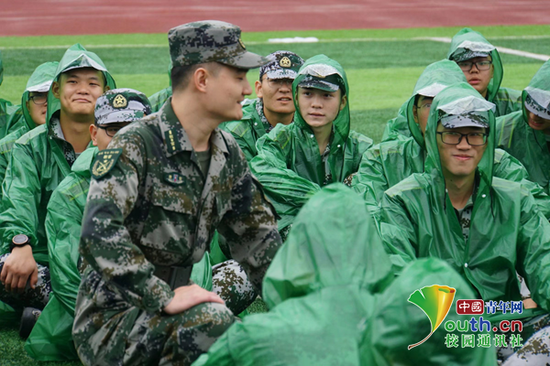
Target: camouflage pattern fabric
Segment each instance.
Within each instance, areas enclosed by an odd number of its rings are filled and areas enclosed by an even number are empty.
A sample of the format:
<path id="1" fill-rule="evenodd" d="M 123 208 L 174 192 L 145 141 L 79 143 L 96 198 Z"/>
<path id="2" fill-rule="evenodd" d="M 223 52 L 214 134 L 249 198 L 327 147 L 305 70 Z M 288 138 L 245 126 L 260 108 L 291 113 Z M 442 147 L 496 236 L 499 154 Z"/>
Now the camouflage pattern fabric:
<path id="1" fill-rule="evenodd" d="M 169 31 L 168 36 L 171 59 L 173 67 L 182 66 L 186 66 L 203 63 L 214 62 L 218 62 L 235 67 L 248 69 L 258 67 L 266 63 L 268 59 L 247 51 L 244 44 L 241 39 L 241 31 L 239 27 L 225 22 L 212 20 L 189 23 L 173 28 Z"/>
<path id="2" fill-rule="evenodd" d="M 96 125 L 100 126 L 112 123 L 132 122 L 147 115 L 151 114 L 151 105 L 145 94 L 133 89 L 123 88 L 109 90 L 97 99 L 94 112 Z"/>
<path id="3" fill-rule="evenodd" d="M 499 361 L 499 365 L 508 366 L 539 365 L 550 365 L 550 315 L 546 314 L 534 318 L 524 322 L 523 332 L 521 334 L 523 341 L 523 346 L 514 348 L 510 345 L 509 337 L 507 337 L 507 346 L 503 347 L 497 348 L 497 356 Z"/>
<path id="4" fill-rule="evenodd" d="M 212 267 L 212 291 L 219 295 L 225 301 L 225 305 L 236 315 L 244 311 L 255 299 L 257 294 L 252 285 L 248 279 L 244 270 L 235 260 L 227 260 Z"/>
<path id="5" fill-rule="evenodd" d="M 73 335 L 79 355 L 86 364 L 119 364 L 144 357 L 142 364 L 164 362 L 187 364 L 206 349 L 234 320 L 230 310 L 220 304 L 202 304 L 178 315 L 168 316 L 161 311 L 173 298 L 174 292 L 166 282 L 153 274 L 156 265 L 188 267 L 199 261 L 208 248 L 216 229 L 226 238 L 230 254 L 243 268 L 253 286 L 260 292 L 264 274 L 281 243 L 277 230 L 273 207 L 265 198 L 259 184 L 251 174 L 245 159 L 231 135 L 216 129 L 210 139 L 211 161 L 207 177 L 201 173 L 196 156 L 188 137 L 174 113 L 170 98 L 160 111 L 128 126 L 115 135 L 107 150 L 100 151 L 92 168 L 92 179 L 83 220 L 80 253 L 89 266 L 84 273 L 77 300 Z"/>
<path id="6" fill-rule="evenodd" d="M 304 61 L 301 57 L 294 53 L 289 51 L 279 51 L 269 54 L 266 58 L 270 61 L 261 67 L 260 66 L 259 77 L 260 82 L 265 73 L 269 79 L 284 79 L 282 78 L 294 79 L 298 76 L 298 72 Z"/>
<path id="7" fill-rule="evenodd" d="M 28 283 L 22 294 L 16 294 L 5 291 L 4 287 L 0 282 L 0 301 L 1 301 L 9 305 L 15 309 L 22 309 L 25 307 L 33 307 L 39 309 L 43 309 L 46 305 L 49 299 L 49 296 L 52 290 L 51 285 L 49 267 L 37 263 L 38 269 L 38 281 L 36 286 L 33 290 Z M 5 260 L 8 258 L 9 254 L 0 255 L 0 271 L 1 273 Z"/>

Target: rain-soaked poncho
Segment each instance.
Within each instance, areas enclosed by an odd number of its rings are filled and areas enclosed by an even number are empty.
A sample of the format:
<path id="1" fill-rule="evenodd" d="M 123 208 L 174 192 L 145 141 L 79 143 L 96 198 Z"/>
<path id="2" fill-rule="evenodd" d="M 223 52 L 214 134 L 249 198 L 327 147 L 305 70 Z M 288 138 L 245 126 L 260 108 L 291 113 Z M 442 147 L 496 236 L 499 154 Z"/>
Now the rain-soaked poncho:
<path id="1" fill-rule="evenodd" d="M 152 113 L 158 112 L 160 109 L 172 94 L 171 77 L 172 64 L 171 60 L 168 69 L 168 75 L 170 82 L 170 86 L 159 91 L 155 93 L 148 98 L 151 104 L 152 108 Z"/>
<path id="2" fill-rule="evenodd" d="M 7 127 L 9 117 L 8 108 L 13 104 L 6 100 L 0 98 L 0 139 L 4 137 L 7 133 Z M 0 53 L 0 86 L 3 81 L 3 70 L 4 72 L 1 50 Z"/>
<path id="3" fill-rule="evenodd" d="M 243 106 L 243 116 L 241 120 L 237 121 L 231 121 L 223 124 L 219 127 L 232 134 L 249 162 L 257 155 L 256 143 L 258 139 L 267 133 L 265 126 L 257 110 L 258 103 L 261 103 L 260 98 L 247 101 Z"/>
<path id="4" fill-rule="evenodd" d="M 60 105 L 50 89 L 48 96 L 48 109 L 45 125 L 39 126 L 24 135 L 14 143 L 10 160 L 2 187 L 4 195 L 2 199 L 2 213 L 0 213 L 0 234 L 1 244 L 0 253 L 8 253 L 11 240 L 16 234 L 24 234 L 29 237 L 35 260 L 44 264 L 48 263 L 47 241 L 44 226 L 47 205 L 52 192 L 57 186 L 70 172 L 71 168 L 65 157 L 63 148 L 72 148 L 69 143 L 54 136 L 51 123 L 54 115 L 58 116 Z M 61 60 L 55 75 L 54 81 L 64 72 L 75 68 L 90 67 L 102 71 L 110 88 L 115 88 L 115 84 L 100 58 L 95 54 L 84 49 L 79 43 L 68 49 Z"/>
<path id="5" fill-rule="evenodd" d="M 492 60 L 494 69 L 493 78 L 489 84 L 486 99 L 495 104 L 496 108 L 495 113 L 495 117 L 502 116 L 521 109 L 521 95 L 520 91 L 503 87 L 500 87 L 503 77 L 503 67 L 498 50 L 490 43 L 478 32 L 468 28 L 463 28 L 453 38 L 446 58 L 451 60 L 454 53 L 460 48 L 466 51 L 480 51 L 490 53 Z M 397 139 L 401 136 L 406 137 L 412 136 L 406 126 L 407 122 L 403 117 L 406 109 L 406 103 L 400 109 L 396 118 L 387 122 L 382 141 Z"/>
<path id="6" fill-rule="evenodd" d="M 424 169 L 424 161 L 426 152 L 424 140 L 420 127 L 414 120 L 413 109 L 416 95 L 434 96 L 447 86 L 466 81 L 464 75 L 456 63 L 448 60 L 442 60 L 429 65 L 422 74 L 417 82 L 412 96 L 405 105 L 403 117 L 407 120 L 407 127 L 412 137 L 383 142 L 368 149 L 363 157 L 358 173 L 354 176 L 352 186 L 365 200 L 370 205 L 377 205 L 382 198 L 385 190 L 393 186 L 414 173 L 422 173 Z M 528 181 L 528 173 L 519 161 L 506 152 L 496 148 L 494 158 L 494 176 L 505 179 L 523 183 L 528 187 L 535 198 L 544 215 L 550 219 L 550 198 L 538 184 Z"/>
<path id="7" fill-rule="evenodd" d="M 15 114 L 10 118 L 10 125 L 8 126 L 9 134 L 0 140 L 0 184 L 3 182 L 9 160 L 14 142 L 24 134 L 36 127 L 36 126 L 29 113 L 27 105 L 31 91 L 43 85 L 51 84 L 53 78 L 58 66 L 58 62 L 46 62 L 37 67 L 27 82 L 26 88 L 22 96 L 20 111 Z M 19 113 L 22 117 L 14 121 L 14 117 Z M 2 191 L 0 188 L 0 201 L 2 197 Z M 15 122 L 12 126 L 11 122 Z"/>
<path id="8" fill-rule="evenodd" d="M 529 173 L 530 179 L 543 187 L 547 193 L 550 192 L 550 154 L 547 142 L 547 135 L 539 131 L 532 129 L 528 124 L 528 112 L 523 105 L 522 110 L 497 118 L 497 146 L 505 150 L 521 161 Z M 546 61 L 541 67 L 524 90 L 522 94 L 522 99 L 524 103 L 527 98 L 530 94 L 542 104 L 547 103 L 543 107 L 550 111 L 550 61 Z"/>
<path id="9" fill-rule="evenodd" d="M 372 140 L 365 136 L 350 129 L 349 94 L 349 87 L 346 75 L 340 64 L 324 55 L 317 55 L 307 60 L 302 66 L 293 84 L 294 103 L 296 108 L 294 123 L 287 125 L 278 124 L 270 133 L 260 138 L 256 146 L 258 154 L 250 163 L 252 171 L 264 187 L 266 194 L 273 204 L 281 218 L 278 223 L 280 231 L 291 224 L 295 216 L 307 200 L 323 186 L 333 182 L 342 182 L 350 175 L 356 172 L 359 167 L 362 155 L 372 144 Z M 318 145 L 312 130 L 301 115 L 297 99 L 297 84 L 315 68 L 327 71 L 327 75 L 339 75 L 349 101 L 339 113 L 333 123 L 333 132 L 328 146 L 330 150 L 326 165 L 322 160 Z M 327 181 L 329 174 L 332 178 Z"/>
<path id="10" fill-rule="evenodd" d="M 495 122 L 491 103 L 487 102 L 469 84 L 461 83 L 444 89 L 436 96 L 432 105 L 425 136 L 427 153 L 424 173 L 412 175 L 385 192 L 381 205 L 382 224 L 381 231 L 388 251 L 391 255 L 393 264 L 398 268 L 417 258 L 434 256 L 446 260 L 477 292 L 476 296 L 485 300 L 521 301 L 520 286 L 515 271 L 525 278 L 533 299 L 542 309 L 548 310 L 550 306 L 550 225 L 537 207 L 532 195 L 522 184 L 493 177 L 495 132 Z M 473 195 L 473 207 L 469 229 L 469 238 L 465 241 L 459 220 L 446 191 L 436 139 L 436 127 L 441 118 L 450 115 L 458 115 L 472 110 L 476 116 L 486 116 L 489 125 L 487 145 L 477 169 L 477 188 Z M 525 310 L 523 316 L 529 316 Z"/>
<path id="11" fill-rule="evenodd" d="M 382 240 L 375 222 L 355 194 L 339 183 L 325 187 L 307 203 L 297 217 L 287 241 L 274 259 L 264 279 L 263 298 L 271 309 L 269 313 L 248 316 L 240 323 L 236 323 L 192 366 L 269 365 L 363 365 L 368 366 L 397 365 L 450 365 L 496 365 L 495 350 L 480 348 L 466 352 L 461 349 L 447 349 L 444 343 L 445 332 L 440 330 L 421 346 L 409 351 L 406 346 L 417 342 L 429 334 L 430 321 L 422 311 L 406 299 L 417 289 L 439 283 L 453 287 L 462 298 L 473 298 L 474 293 L 461 277 L 444 262 L 434 258 L 416 261 L 388 287 L 393 278 L 388 257 L 383 251 Z M 453 306 L 446 320 L 459 320 Z"/>

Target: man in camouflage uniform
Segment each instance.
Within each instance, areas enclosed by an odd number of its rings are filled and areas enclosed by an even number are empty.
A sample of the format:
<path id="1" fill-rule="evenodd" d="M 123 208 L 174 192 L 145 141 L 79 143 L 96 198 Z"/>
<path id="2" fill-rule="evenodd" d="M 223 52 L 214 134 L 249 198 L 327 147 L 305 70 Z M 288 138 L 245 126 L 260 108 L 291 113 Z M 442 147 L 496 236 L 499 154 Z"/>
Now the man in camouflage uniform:
<path id="1" fill-rule="evenodd" d="M 222 125 L 223 129 L 231 133 L 239 145 L 248 162 L 257 155 L 256 142 L 259 138 L 268 133 L 279 123 L 286 125 L 290 124 L 293 120 L 295 109 L 292 92 L 292 83 L 296 77 L 297 73 L 304 61 L 300 56 L 288 51 L 277 51 L 267 56 L 269 62 L 260 68 L 259 80 L 255 82 L 256 99 L 246 101 L 243 107 L 243 118 L 239 121 L 233 121 Z"/>
<path id="2" fill-rule="evenodd" d="M 83 220 L 80 250 L 86 267 L 77 298 L 73 336 L 81 360 L 87 365 L 96 364 L 168 364 L 189 365 L 215 341 L 236 319 L 217 295 L 189 282 L 190 266 L 202 258 L 216 229 L 226 238 L 231 256 L 243 266 L 251 282 L 259 289 L 265 272 L 281 243 L 272 207 L 265 199 L 260 186 L 250 172 L 246 161 L 232 136 L 216 128 L 221 122 L 242 118 L 241 101 L 252 92 L 245 75 L 247 70 L 265 64 L 265 58 L 246 51 L 237 26 L 218 21 L 204 21 L 177 26 L 168 33 L 171 57 L 174 67 L 172 77 L 173 95 L 159 112 L 129 126 L 114 137 L 108 149 L 100 151 L 92 167 L 92 179 Z"/>

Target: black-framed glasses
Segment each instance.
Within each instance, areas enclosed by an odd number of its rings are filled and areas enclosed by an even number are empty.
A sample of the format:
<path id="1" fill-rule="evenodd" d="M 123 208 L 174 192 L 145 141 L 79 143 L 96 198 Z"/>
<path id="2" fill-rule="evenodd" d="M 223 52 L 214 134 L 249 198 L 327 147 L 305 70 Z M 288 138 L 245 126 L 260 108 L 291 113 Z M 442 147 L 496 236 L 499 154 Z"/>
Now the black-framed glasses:
<path id="1" fill-rule="evenodd" d="M 115 134 L 124 127 L 125 127 L 125 125 L 109 126 L 101 126 L 97 125 L 98 128 L 105 130 L 106 134 L 110 137 L 114 137 Z"/>
<path id="2" fill-rule="evenodd" d="M 267 78 L 267 82 L 271 88 L 281 88 L 282 86 L 286 86 L 290 88 L 292 88 L 293 79 L 285 78 L 277 79 L 273 79 Z"/>
<path id="3" fill-rule="evenodd" d="M 470 71 L 472 68 L 474 64 L 479 71 L 484 71 L 489 70 L 492 64 L 492 60 L 484 60 L 482 61 L 475 62 L 469 61 L 463 61 L 457 62 L 458 66 L 460 67 L 462 71 Z"/>
<path id="4" fill-rule="evenodd" d="M 440 135 L 441 135 L 441 139 L 443 143 L 451 145 L 457 145 L 461 142 L 463 137 L 465 137 L 468 144 L 472 146 L 482 146 L 486 143 L 487 139 L 487 133 L 472 133 L 464 134 L 457 132 L 449 132 L 435 132 Z"/>
<path id="5" fill-rule="evenodd" d="M 47 94 L 45 93 L 44 94 L 40 94 L 32 95 L 28 98 L 35 104 L 38 105 L 44 105 L 47 101 Z"/>

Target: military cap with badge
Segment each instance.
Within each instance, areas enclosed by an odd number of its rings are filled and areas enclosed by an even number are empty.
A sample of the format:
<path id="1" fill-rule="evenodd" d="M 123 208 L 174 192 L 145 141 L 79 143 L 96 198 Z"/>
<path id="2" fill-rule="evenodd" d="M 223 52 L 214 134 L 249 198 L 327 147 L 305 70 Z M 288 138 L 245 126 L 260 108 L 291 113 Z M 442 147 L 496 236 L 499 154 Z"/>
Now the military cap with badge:
<path id="1" fill-rule="evenodd" d="M 289 51 L 276 51 L 276 52 L 269 54 L 266 58 L 270 61 L 261 67 L 260 66 L 259 77 L 260 81 L 265 74 L 268 79 L 295 79 L 298 74 L 298 72 L 304 61 L 301 57 L 294 53 Z"/>

